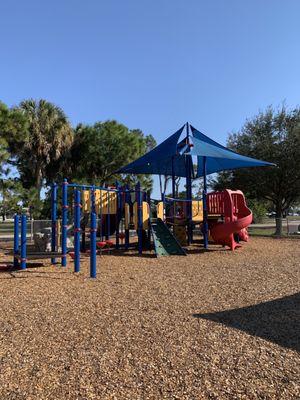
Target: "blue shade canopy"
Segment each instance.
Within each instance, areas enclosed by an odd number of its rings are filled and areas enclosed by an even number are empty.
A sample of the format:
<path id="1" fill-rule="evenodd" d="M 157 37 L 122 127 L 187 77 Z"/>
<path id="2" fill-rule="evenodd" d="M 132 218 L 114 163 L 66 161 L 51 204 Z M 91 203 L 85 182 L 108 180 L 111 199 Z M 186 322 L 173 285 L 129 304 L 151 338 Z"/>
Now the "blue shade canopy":
<path id="1" fill-rule="evenodd" d="M 193 146 L 189 147 L 187 138 L 178 143 L 180 137 L 186 125 L 185 125 L 155 148 L 143 156 L 117 171 L 117 173 L 132 174 L 141 174 L 172 175 L 180 177 L 185 177 L 189 175 L 195 178 L 203 176 L 203 161 L 206 156 L 206 174 L 210 174 L 224 170 L 229 170 L 248 167 L 273 166 L 274 164 L 241 155 L 228 149 L 220 144 L 214 141 L 190 125 L 193 136 L 192 138 Z M 189 162 L 193 155 L 197 157 L 197 172 L 195 175 L 192 167 L 193 163 Z"/>
<path id="2" fill-rule="evenodd" d="M 178 143 L 180 137 L 186 125 L 183 125 L 180 129 L 152 150 L 147 153 L 143 156 L 117 171 L 117 173 L 132 174 L 145 174 L 168 175 L 172 175 L 172 170 L 175 176 L 185 177 L 187 173 L 186 170 L 186 156 L 191 157 L 191 155 L 183 154 L 185 147 L 183 142 Z"/>
<path id="3" fill-rule="evenodd" d="M 209 174 L 225 170 L 230 170 L 249 167 L 274 166 L 274 164 L 245 156 L 243 156 L 235 152 L 230 150 L 218 143 L 214 141 L 193 127 L 191 125 L 191 129 L 194 137 L 193 140 L 193 146 L 190 154 L 197 156 L 197 177 L 203 176 L 203 158 L 206 157 L 206 173 Z"/>

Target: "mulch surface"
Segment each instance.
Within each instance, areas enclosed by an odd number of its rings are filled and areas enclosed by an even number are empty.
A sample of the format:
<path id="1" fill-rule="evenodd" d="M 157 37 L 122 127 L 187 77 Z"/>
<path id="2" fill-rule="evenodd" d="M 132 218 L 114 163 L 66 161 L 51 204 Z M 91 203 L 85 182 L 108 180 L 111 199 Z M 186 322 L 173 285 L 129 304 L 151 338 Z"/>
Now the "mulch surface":
<path id="1" fill-rule="evenodd" d="M 300 399 L 300 245 L 298 241 L 253 238 L 234 253 L 214 245 L 209 252 L 199 251 L 200 247 L 194 246 L 187 257 L 153 258 L 149 253 L 139 258 L 135 252 L 98 256 L 98 276 L 95 281 L 88 278 L 88 258 L 82 259 L 82 273 L 75 275 L 73 269 L 71 257 L 67 268 L 46 266 L 28 268 L 26 272 L 0 270 L 0 399 L 190 399 Z M 3 267 L 8 257 L 1 253 L 0 260 Z"/>

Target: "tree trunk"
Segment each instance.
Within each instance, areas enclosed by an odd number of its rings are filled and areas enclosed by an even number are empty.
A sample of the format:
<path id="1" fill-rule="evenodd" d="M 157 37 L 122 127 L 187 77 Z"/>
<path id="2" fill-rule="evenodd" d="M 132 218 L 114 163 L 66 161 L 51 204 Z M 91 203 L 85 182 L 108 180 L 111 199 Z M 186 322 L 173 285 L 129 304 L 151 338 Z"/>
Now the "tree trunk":
<path id="1" fill-rule="evenodd" d="M 164 180 L 164 182 L 163 193 L 166 194 L 166 192 L 169 180 L 170 180 L 170 177 L 168 176 L 166 176 Z"/>
<path id="2" fill-rule="evenodd" d="M 6 196 L 5 196 L 6 194 L 5 189 L 3 184 L 2 191 L 2 217 L 3 223 L 6 219 Z"/>
<path id="3" fill-rule="evenodd" d="M 35 178 L 36 182 L 37 196 L 38 200 L 40 200 L 41 191 L 42 183 L 41 169 L 38 165 L 36 168 L 36 174 Z"/>
<path id="4" fill-rule="evenodd" d="M 282 236 L 282 210 L 280 205 L 278 203 L 276 206 L 276 228 L 275 235 L 278 236 Z"/>

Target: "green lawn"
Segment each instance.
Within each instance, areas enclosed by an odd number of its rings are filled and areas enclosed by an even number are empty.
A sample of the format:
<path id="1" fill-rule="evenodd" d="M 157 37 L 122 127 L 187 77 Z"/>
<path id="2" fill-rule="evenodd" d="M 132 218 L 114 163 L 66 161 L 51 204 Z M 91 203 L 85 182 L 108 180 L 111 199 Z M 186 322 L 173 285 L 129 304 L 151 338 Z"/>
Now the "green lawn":
<path id="1" fill-rule="evenodd" d="M 262 228 L 251 227 L 249 228 L 248 228 L 250 235 L 265 236 L 270 236 L 274 235 L 275 229 L 274 227 Z M 283 235 L 286 236 L 287 236 L 287 230 L 285 226 L 283 229 Z"/>
<path id="2" fill-rule="evenodd" d="M 252 226 L 248 228 L 250 235 L 257 236 L 273 236 L 275 232 L 275 227 L 259 228 L 254 227 L 256 226 Z M 287 227 L 285 226 L 283 226 L 283 237 L 298 237 L 300 240 L 300 235 L 295 234 L 291 235 L 288 235 L 287 232 Z"/>
<path id="3" fill-rule="evenodd" d="M 274 235 L 275 229 L 275 227 L 257 228 L 253 225 L 249 228 L 249 232 L 251 235 L 264 236 L 270 236 Z M 14 230 L 12 221 L 4 222 L 0 221 L 0 237 L 9 234 L 13 234 L 13 230 Z M 283 235 L 287 237 L 287 229 L 286 222 L 284 222 L 283 225 Z M 30 222 L 27 222 L 27 232 L 30 232 Z M 271 219 L 267 219 L 263 221 L 263 223 L 272 222 L 273 220 Z M 300 222 L 300 217 L 293 217 L 294 220 L 299 220 Z M 274 225 L 275 225 L 275 221 L 274 221 Z M 296 236 L 298 235 L 293 235 Z"/>

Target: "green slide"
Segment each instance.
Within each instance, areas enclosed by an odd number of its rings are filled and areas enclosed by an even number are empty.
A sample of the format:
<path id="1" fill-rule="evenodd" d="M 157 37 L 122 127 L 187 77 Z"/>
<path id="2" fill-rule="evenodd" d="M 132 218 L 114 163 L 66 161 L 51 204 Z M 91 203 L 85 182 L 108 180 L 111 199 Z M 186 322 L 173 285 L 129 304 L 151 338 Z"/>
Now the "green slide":
<path id="1" fill-rule="evenodd" d="M 186 255 L 186 253 L 172 233 L 164 222 L 159 218 L 151 218 L 150 220 L 151 230 L 153 238 L 155 251 L 157 257 L 163 256 L 176 255 Z"/>

